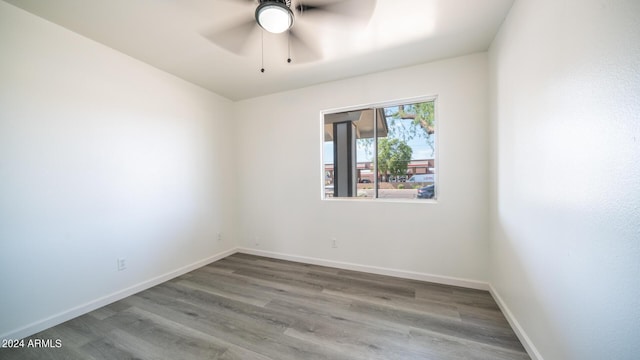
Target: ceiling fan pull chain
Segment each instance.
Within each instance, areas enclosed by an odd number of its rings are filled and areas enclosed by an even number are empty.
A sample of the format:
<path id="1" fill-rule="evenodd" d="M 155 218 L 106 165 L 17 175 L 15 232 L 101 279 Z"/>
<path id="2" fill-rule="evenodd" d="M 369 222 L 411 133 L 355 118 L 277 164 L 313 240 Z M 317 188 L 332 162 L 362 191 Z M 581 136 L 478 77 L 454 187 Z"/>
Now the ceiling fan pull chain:
<path id="1" fill-rule="evenodd" d="M 291 31 L 290 29 L 287 33 L 287 37 L 288 53 L 287 63 L 291 63 L 292 62 L 291 55 Z"/>
<path id="2" fill-rule="evenodd" d="M 261 33 L 261 70 L 259 70 L 263 73 L 265 72 L 264 63 L 264 30 L 262 30 Z"/>

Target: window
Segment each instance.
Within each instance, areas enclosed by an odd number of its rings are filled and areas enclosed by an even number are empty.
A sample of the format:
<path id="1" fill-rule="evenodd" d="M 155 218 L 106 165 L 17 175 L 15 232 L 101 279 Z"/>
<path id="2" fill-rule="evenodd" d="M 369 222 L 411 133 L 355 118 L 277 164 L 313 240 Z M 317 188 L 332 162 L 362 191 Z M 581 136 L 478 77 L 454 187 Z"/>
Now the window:
<path id="1" fill-rule="evenodd" d="M 435 98 L 409 102 L 401 102 L 375 106 L 323 113 L 323 198 L 414 199 L 419 200 L 436 199 L 436 137 Z"/>

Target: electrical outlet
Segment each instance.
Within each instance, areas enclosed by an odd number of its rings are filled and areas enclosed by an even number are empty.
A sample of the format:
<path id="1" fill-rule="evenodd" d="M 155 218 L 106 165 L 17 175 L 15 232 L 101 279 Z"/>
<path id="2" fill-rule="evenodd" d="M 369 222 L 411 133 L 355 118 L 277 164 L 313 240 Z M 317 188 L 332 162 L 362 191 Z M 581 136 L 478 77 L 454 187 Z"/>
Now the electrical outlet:
<path id="1" fill-rule="evenodd" d="M 337 248 L 338 246 L 337 242 L 337 238 L 336 237 L 332 237 L 331 240 L 331 247 L 333 248 Z"/>
<path id="2" fill-rule="evenodd" d="M 219 242 L 223 240 L 222 234 L 223 233 L 219 232 L 217 234 L 217 239 Z"/>
<path id="3" fill-rule="evenodd" d="M 124 258 L 118 258 L 117 261 L 117 269 L 118 271 L 122 271 L 126 269 L 126 259 Z"/>
<path id="4" fill-rule="evenodd" d="M 256 247 L 260 246 L 259 238 L 256 235 L 254 238 L 254 243 Z"/>

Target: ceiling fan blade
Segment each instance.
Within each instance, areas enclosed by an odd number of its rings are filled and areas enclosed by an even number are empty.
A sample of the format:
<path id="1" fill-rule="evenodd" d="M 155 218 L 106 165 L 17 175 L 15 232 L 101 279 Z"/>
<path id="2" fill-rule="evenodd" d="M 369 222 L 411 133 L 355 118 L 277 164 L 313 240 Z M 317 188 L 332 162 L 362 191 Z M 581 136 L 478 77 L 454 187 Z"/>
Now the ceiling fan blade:
<path id="1" fill-rule="evenodd" d="M 304 40 L 300 32 L 292 29 L 290 29 L 288 34 L 289 38 L 290 50 L 291 54 L 290 57 L 293 63 L 304 63 L 316 61 L 322 58 L 321 52 L 309 44 L 309 42 Z"/>
<path id="2" fill-rule="evenodd" d="M 253 33 L 258 30 L 258 26 L 255 20 L 252 17 L 251 19 L 234 26 L 222 30 L 210 31 L 201 34 L 207 39 L 213 43 L 227 50 L 239 55 L 243 54 L 248 41 Z"/>
<path id="3" fill-rule="evenodd" d="M 302 14 L 310 11 L 323 10 L 326 5 L 321 5 L 317 6 L 317 5 L 302 4 L 303 3 L 299 4 L 295 7 L 296 11 Z"/>
<path id="4" fill-rule="evenodd" d="M 299 2 L 294 8 L 299 16 L 310 15 L 332 15 L 345 16 L 355 20 L 368 21 L 371 17 L 376 5 L 376 0 L 347 0 L 343 1 L 337 0 L 319 2 L 311 0 L 304 0 Z"/>

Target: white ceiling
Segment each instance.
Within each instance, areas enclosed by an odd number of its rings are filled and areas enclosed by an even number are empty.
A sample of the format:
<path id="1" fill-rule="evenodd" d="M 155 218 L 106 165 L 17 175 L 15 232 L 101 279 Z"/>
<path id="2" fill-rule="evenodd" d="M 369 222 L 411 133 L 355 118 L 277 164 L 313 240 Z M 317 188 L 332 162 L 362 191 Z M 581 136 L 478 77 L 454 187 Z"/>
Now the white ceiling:
<path id="1" fill-rule="evenodd" d="M 260 31 L 256 31 L 247 41 L 246 51 L 241 55 L 234 54 L 212 43 L 206 36 L 253 17 L 257 1 L 239 0 L 3 0 L 25 10 L 230 99 L 237 100 L 410 65 L 487 50 L 514 0 L 349 0 L 376 4 L 369 22 L 353 21 L 343 17 L 334 17 L 334 21 L 312 16 L 296 18 L 294 29 L 318 49 L 322 56 L 320 60 L 301 63 L 297 61 L 293 50 L 293 63 L 287 64 L 287 35 L 264 34 L 264 61 L 265 73 L 261 73 L 261 52 Z M 296 0 L 292 3 L 321 4 L 337 0 Z"/>

